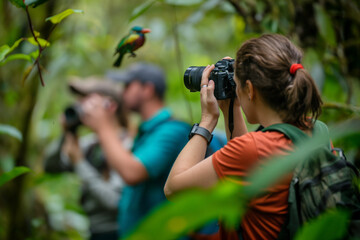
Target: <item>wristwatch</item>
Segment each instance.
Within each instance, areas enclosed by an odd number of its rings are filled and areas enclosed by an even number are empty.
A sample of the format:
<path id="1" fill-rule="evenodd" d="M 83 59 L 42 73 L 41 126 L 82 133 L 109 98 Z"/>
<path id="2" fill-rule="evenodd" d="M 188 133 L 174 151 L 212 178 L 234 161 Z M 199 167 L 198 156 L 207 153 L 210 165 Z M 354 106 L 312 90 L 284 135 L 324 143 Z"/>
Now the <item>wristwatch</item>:
<path id="1" fill-rule="evenodd" d="M 192 128 L 189 134 L 189 141 L 196 133 L 196 135 L 200 135 L 206 139 L 207 140 L 207 144 L 209 145 L 213 137 L 213 133 L 212 135 L 206 128 L 200 127 L 198 123 L 195 123 Z"/>

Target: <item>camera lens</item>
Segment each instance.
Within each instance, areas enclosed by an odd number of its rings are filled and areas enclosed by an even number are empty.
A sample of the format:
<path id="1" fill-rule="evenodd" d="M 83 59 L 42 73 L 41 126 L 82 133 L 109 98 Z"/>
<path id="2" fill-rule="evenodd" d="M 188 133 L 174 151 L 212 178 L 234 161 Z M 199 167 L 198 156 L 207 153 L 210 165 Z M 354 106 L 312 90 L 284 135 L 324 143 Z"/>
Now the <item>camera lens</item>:
<path id="1" fill-rule="evenodd" d="M 184 74 L 184 83 L 187 89 L 188 89 L 192 92 L 200 91 L 200 87 L 203 70 L 205 69 L 205 67 L 199 66 L 192 66 L 188 68 L 187 69 Z"/>
<path id="2" fill-rule="evenodd" d="M 81 114 L 81 110 L 80 106 L 74 105 L 66 108 L 64 112 L 66 129 L 71 130 L 69 131 L 75 132 L 78 126 L 81 125 L 80 114 Z"/>

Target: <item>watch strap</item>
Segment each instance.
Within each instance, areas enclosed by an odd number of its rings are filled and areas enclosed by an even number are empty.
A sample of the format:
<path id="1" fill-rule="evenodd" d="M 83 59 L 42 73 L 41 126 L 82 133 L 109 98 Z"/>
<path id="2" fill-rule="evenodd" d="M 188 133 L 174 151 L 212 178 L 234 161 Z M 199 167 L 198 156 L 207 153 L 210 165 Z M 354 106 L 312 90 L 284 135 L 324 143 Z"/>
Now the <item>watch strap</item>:
<path id="1" fill-rule="evenodd" d="M 209 145 L 213 137 L 213 133 L 212 135 L 206 128 L 200 127 L 198 123 L 197 123 L 195 124 L 194 124 L 189 135 L 189 139 L 190 139 L 195 135 L 199 135 L 205 138 L 206 140 Z"/>

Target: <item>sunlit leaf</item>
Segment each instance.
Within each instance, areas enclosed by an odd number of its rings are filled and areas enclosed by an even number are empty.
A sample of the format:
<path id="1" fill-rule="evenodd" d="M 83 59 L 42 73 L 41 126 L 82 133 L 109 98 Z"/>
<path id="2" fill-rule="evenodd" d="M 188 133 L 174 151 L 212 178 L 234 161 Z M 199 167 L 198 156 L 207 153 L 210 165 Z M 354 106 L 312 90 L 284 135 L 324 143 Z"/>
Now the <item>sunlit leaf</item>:
<path id="1" fill-rule="evenodd" d="M 40 32 L 34 30 L 34 34 L 36 37 L 40 37 Z"/>
<path id="2" fill-rule="evenodd" d="M 24 0 L 9 0 L 12 4 L 19 8 L 21 8 L 25 9 L 26 7 L 23 1 Z"/>
<path id="3" fill-rule="evenodd" d="M 0 60 L 1 62 L 10 51 L 10 47 L 8 45 L 4 45 L 0 47 Z"/>
<path id="4" fill-rule="evenodd" d="M 0 134 L 6 134 L 18 139 L 18 140 L 22 141 L 22 135 L 20 131 L 16 128 L 12 126 L 3 124 L 0 124 Z"/>
<path id="5" fill-rule="evenodd" d="M 68 9 L 56 15 L 46 18 L 45 21 L 50 21 L 54 24 L 57 24 L 61 22 L 62 20 L 70 15 L 74 14 L 75 13 L 81 13 L 85 12 L 82 10 Z"/>
<path id="6" fill-rule="evenodd" d="M 297 233 L 294 240 L 315 240 L 322 239 L 331 240 L 342 239 L 347 231 L 349 220 L 350 215 L 347 211 L 335 210 L 331 210 L 321 215 L 317 218 L 305 224 Z"/>
<path id="7" fill-rule="evenodd" d="M 25 38 L 22 38 L 18 39 L 10 48 L 8 45 L 4 45 L 0 47 L 0 62 L 5 58 L 7 54 L 11 53 L 24 39 Z"/>
<path id="8" fill-rule="evenodd" d="M 46 47 L 50 46 L 50 43 L 46 40 L 41 38 L 37 38 L 37 39 L 37 42 L 36 40 L 32 37 L 31 38 L 27 38 L 27 41 L 32 44 L 36 46 L 38 46 L 38 42 L 37 44 L 38 41 L 41 46 L 42 47 Z"/>
<path id="9" fill-rule="evenodd" d="M 31 62 L 32 62 L 32 59 L 30 55 L 20 53 L 18 54 L 13 54 L 7 57 L 7 58 L 0 62 L 0 66 L 4 65 L 5 64 L 10 61 L 17 60 L 22 59 L 20 60 L 25 60 Z"/>
<path id="10" fill-rule="evenodd" d="M 28 6 L 30 6 L 34 8 L 48 1 L 49 0 L 25 0 L 25 4 Z"/>
<path id="11" fill-rule="evenodd" d="M 26 39 L 23 38 L 21 38 L 16 41 L 15 42 L 11 47 L 10 50 L 11 53 L 16 47 L 18 47 L 19 44 L 24 40 Z"/>
<path id="12" fill-rule="evenodd" d="M 134 9 L 129 20 L 129 22 L 131 22 L 146 12 L 154 3 L 160 1 L 158 0 L 148 0 Z"/>
<path id="13" fill-rule="evenodd" d="M 38 58 L 39 54 L 39 49 L 38 49 L 35 51 L 30 53 L 29 56 L 32 56 L 30 57 L 34 59 L 34 60 Z"/>
<path id="14" fill-rule="evenodd" d="M 315 18 L 318 29 L 320 34 L 325 42 L 329 44 L 330 46 L 335 47 L 336 45 L 336 40 L 335 31 L 334 31 L 332 22 L 330 17 L 322 6 L 318 4 L 314 4 L 315 14 Z"/>
<path id="15" fill-rule="evenodd" d="M 0 176 L 0 186 L 20 175 L 21 175 L 30 171 L 30 169 L 26 167 L 15 167 L 15 168 L 8 172 L 4 173 L 1 175 Z"/>
<path id="16" fill-rule="evenodd" d="M 186 6 L 195 5 L 200 3 L 204 1 L 202 0 L 165 0 L 165 3 L 172 5 L 182 6 Z"/>

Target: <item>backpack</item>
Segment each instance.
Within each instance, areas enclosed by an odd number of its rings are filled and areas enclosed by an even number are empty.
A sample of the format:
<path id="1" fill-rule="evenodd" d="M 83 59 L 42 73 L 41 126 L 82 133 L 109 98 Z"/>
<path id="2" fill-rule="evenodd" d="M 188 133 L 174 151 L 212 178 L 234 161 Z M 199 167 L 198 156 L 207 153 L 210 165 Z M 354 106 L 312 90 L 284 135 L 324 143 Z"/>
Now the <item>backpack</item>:
<path id="1" fill-rule="evenodd" d="M 288 208 L 288 214 L 287 219 L 280 232 L 278 239 L 293 239 L 298 229 L 306 222 L 317 217 L 318 215 L 331 208 L 340 207 L 348 209 L 351 214 L 351 218 L 348 231 L 350 236 L 360 237 L 360 196 L 359 189 L 355 184 L 356 178 L 359 178 L 359 171 L 353 164 L 347 161 L 342 149 L 335 149 L 331 147 L 328 129 L 326 125 L 320 121 L 316 121 L 314 125 L 313 135 L 320 134 L 326 134 L 329 140 L 316 154 L 309 159 L 298 164 L 293 171 L 293 176 L 289 187 Z M 283 123 L 270 126 L 263 129 L 260 131 L 277 131 L 282 133 L 290 139 L 296 145 L 311 138 L 298 128 L 292 125 Z M 334 154 L 335 150 L 339 154 Z"/>

